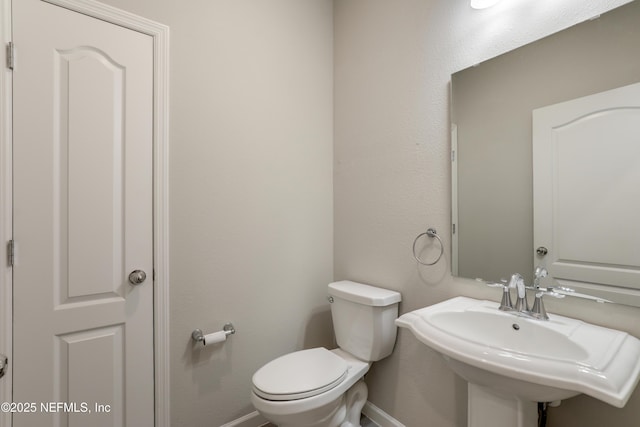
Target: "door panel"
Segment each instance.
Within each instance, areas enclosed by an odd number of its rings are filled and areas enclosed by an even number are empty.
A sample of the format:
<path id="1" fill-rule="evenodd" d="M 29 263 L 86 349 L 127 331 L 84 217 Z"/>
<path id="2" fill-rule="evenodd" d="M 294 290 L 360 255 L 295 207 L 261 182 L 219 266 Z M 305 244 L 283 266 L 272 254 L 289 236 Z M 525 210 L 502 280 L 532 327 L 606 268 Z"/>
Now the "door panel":
<path id="1" fill-rule="evenodd" d="M 124 66 L 112 62 L 105 53 L 82 47 L 61 53 L 57 51 L 54 61 L 59 67 L 59 80 L 53 86 L 58 99 L 54 99 L 54 111 L 58 112 L 60 135 L 55 148 L 66 163 L 54 192 L 59 200 L 67 201 L 62 205 L 69 210 L 60 215 L 61 225 L 72 224 L 67 233 L 60 233 L 60 246 L 67 246 L 68 260 L 60 267 L 68 272 L 67 297 L 119 294 L 123 275 L 123 233 L 124 229 L 123 200 L 124 192 L 121 172 L 123 168 L 123 135 L 122 131 L 124 74 Z"/>
<path id="2" fill-rule="evenodd" d="M 20 251 L 14 270 L 14 402 L 68 402 L 76 405 L 75 410 L 14 414 L 14 426 L 153 426 L 153 420 L 152 113 L 153 39 L 149 36 L 37 0 L 20 0 L 13 3 L 14 41 L 19 58 L 14 73 L 14 236 Z M 130 271 L 143 269 L 149 278 L 136 287 L 127 281 Z M 103 405 L 110 410 L 95 414 L 95 404 Z M 92 413 L 81 411 L 83 402 Z"/>
<path id="3" fill-rule="evenodd" d="M 80 413 L 68 418 L 69 426 L 81 426 L 92 425 L 95 418 L 101 418 L 99 425 L 122 426 L 127 425 L 123 418 L 122 410 L 125 406 L 124 374 L 124 366 L 122 358 L 124 347 L 124 329 L 122 325 L 101 328 L 62 335 L 56 338 L 54 355 L 59 377 L 58 381 L 59 389 L 54 391 L 61 397 L 61 401 L 70 402 L 86 402 L 91 413 Z M 113 402 L 109 407 L 108 415 L 97 413 L 93 402 Z M 100 387 L 95 386 L 100 383 Z"/>

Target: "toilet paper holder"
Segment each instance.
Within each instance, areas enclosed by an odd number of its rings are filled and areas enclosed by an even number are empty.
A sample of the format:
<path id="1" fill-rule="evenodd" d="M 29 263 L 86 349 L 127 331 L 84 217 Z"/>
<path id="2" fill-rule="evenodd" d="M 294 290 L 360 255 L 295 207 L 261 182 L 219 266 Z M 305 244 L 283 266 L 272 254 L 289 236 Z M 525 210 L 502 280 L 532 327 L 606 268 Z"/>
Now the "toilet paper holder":
<path id="1" fill-rule="evenodd" d="M 204 339 L 204 335 L 201 329 L 196 329 L 192 332 L 191 336 L 193 340 L 197 342 L 201 342 L 205 345 Z M 223 327 L 224 332 L 227 337 L 232 334 L 235 334 L 235 329 L 232 323 L 226 323 Z"/>

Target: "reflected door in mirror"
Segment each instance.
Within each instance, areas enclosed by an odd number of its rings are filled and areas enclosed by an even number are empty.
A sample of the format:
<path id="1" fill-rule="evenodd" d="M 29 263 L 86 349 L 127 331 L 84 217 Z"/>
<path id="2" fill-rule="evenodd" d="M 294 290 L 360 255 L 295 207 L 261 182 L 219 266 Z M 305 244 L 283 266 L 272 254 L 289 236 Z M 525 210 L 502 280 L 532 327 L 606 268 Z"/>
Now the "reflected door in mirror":
<path id="1" fill-rule="evenodd" d="M 639 298 L 640 281 L 640 83 L 533 110 L 534 214 L 534 247 L 547 247 L 547 255 L 534 254 L 534 265 L 544 265 L 550 272 L 551 285 L 587 288 L 592 292 L 602 286 L 616 286 L 619 293 L 629 293 L 628 298 Z"/>

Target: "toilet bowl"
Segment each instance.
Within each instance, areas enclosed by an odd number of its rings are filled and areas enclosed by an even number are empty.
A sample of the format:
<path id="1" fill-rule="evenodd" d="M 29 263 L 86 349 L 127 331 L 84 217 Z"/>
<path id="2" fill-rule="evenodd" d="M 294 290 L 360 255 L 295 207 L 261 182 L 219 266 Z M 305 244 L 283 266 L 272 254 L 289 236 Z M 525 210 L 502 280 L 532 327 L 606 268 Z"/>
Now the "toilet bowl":
<path id="1" fill-rule="evenodd" d="M 251 399 L 252 404 L 266 419 L 280 427 L 352 427 L 359 426 L 360 413 L 367 399 L 367 388 L 362 379 L 370 367 L 370 363 L 362 361 L 340 349 L 328 350 L 322 347 L 288 354 L 273 361 L 256 371 Z M 264 380 L 271 376 L 273 388 Z M 280 380 L 276 380 L 276 376 L 280 376 Z M 323 378 L 322 373 L 328 373 Z M 288 393 L 282 393 L 286 388 Z M 316 377 L 309 380 L 309 376 Z"/>
<path id="2" fill-rule="evenodd" d="M 266 419 L 280 427 L 360 427 L 360 413 L 367 399 L 368 391 L 363 379 L 372 362 L 388 356 L 392 352 L 396 336 L 395 320 L 400 296 L 397 292 L 348 281 L 329 284 L 329 298 L 336 337 L 339 348 L 331 350 L 321 347 L 289 353 L 266 364 L 254 374 L 251 401 L 254 406 Z"/>

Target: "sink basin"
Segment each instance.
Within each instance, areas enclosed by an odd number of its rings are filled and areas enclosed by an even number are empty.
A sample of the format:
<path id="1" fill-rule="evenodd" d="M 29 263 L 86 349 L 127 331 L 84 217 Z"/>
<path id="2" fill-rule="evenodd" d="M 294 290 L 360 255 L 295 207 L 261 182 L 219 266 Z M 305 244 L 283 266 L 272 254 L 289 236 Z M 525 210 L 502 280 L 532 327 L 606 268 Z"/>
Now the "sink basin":
<path id="1" fill-rule="evenodd" d="M 624 407 L 640 378 L 640 341 L 627 333 L 594 325 L 575 319 L 554 315 L 547 321 L 534 320 L 499 311 L 497 303 L 464 297 L 456 297 L 446 301 L 402 315 L 395 321 L 398 326 L 409 329 L 417 339 L 441 354 L 453 370 L 469 382 L 489 389 L 505 396 L 516 396 L 527 401 L 550 402 L 564 399 L 583 393 L 618 407 Z"/>

